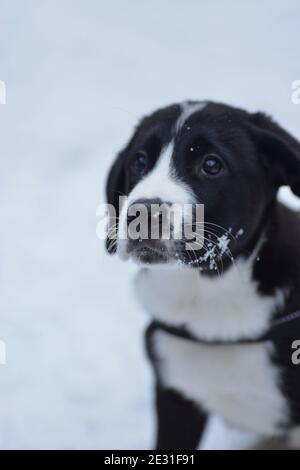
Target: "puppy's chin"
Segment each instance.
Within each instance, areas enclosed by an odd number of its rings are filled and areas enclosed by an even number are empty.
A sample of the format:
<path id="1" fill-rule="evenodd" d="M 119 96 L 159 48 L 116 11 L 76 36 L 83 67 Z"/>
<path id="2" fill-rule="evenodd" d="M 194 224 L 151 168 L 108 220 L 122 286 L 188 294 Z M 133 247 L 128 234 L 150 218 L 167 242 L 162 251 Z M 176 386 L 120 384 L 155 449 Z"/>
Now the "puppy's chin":
<path id="1" fill-rule="evenodd" d="M 206 260 L 205 253 L 202 248 L 197 255 L 194 251 L 187 251 L 184 247 L 184 243 L 175 244 L 171 243 L 162 243 L 159 241 L 138 241 L 118 240 L 117 253 L 121 260 L 131 262 L 140 267 L 167 269 L 195 269 L 204 274 L 212 275 L 216 274 L 220 275 L 227 264 L 224 258 L 221 262 L 219 267 L 214 259 Z"/>
<path id="2" fill-rule="evenodd" d="M 121 260 L 125 261 L 130 260 L 140 267 L 156 267 L 165 268 L 173 267 L 179 264 L 178 261 L 166 245 L 157 241 L 152 242 L 144 241 L 127 241 L 121 240 L 118 244 L 117 253 Z"/>

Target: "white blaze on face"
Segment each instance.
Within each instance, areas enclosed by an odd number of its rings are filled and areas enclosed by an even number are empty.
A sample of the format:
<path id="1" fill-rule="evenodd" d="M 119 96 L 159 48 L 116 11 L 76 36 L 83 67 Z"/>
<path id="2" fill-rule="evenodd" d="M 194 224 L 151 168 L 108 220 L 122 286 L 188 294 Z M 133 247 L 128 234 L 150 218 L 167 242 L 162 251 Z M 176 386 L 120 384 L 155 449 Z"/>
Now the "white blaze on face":
<path id="1" fill-rule="evenodd" d="M 192 103 L 190 102 L 185 102 L 181 104 L 181 110 L 182 110 L 181 114 L 178 119 L 176 125 L 176 132 L 179 132 L 182 128 L 185 123 L 191 115 L 195 114 L 194 113 L 202 111 L 207 105 L 207 103 L 205 102 Z"/>
<path id="2" fill-rule="evenodd" d="M 163 201 L 169 202 L 186 203 L 191 199 L 191 192 L 186 184 L 185 184 L 176 177 L 172 162 L 172 157 L 174 149 L 174 144 L 172 140 L 163 150 L 155 166 L 133 189 L 129 195 L 129 202 L 139 199 L 148 199 L 159 198 Z"/>
<path id="3" fill-rule="evenodd" d="M 174 139 L 168 145 L 164 147 L 153 169 L 143 178 L 138 183 L 129 194 L 127 200 L 123 205 L 120 215 L 119 226 L 119 237 L 122 243 L 118 243 L 118 251 L 121 257 L 126 257 L 126 243 L 123 241 L 126 239 L 127 215 L 128 207 L 136 201 L 144 199 L 159 199 L 163 202 L 170 203 L 174 205 L 171 209 L 175 215 L 174 220 L 174 237 L 179 239 L 182 228 L 182 218 L 179 223 L 179 207 L 181 207 L 181 212 L 184 217 L 184 205 L 194 203 L 195 199 L 192 191 L 187 184 L 180 180 L 176 175 L 174 170 L 172 158 L 174 150 Z M 182 111 L 175 125 L 175 134 L 179 132 L 186 121 L 192 114 L 205 108 L 206 103 L 192 103 L 186 102 L 181 105 Z"/>
<path id="4" fill-rule="evenodd" d="M 172 167 L 172 157 L 174 146 L 173 141 L 164 148 L 155 166 L 133 189 L 128 196 L 126 203 L 123 206 L 120 216 L 119 237 L 125 239 L 128 207 L 136 201 L 146 199 L 160 199 L 163 203 L 165 202 L 174 204 L 174 208 L 169 208 L 174 214 L 178 213 L 179 208 L 186 204 L 191 204 L 194 198 L 192 192 L 188 186 L 177 178 Z M 175 216 L 174 236 L 176 236 L 175 232 L 181 230 L 181 222 L 179 225 L 179 217 Z"/>

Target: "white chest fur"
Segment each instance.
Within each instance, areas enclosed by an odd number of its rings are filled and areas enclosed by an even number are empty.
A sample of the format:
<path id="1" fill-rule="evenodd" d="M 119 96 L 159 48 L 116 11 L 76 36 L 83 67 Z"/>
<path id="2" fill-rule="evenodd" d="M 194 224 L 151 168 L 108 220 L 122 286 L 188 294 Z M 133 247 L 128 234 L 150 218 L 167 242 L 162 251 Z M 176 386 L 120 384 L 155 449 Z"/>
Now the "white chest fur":
<path id="1" fill-rule="evenodd" d="M 243 337 L 256 337 L 267 329 L 274 309 L 282 304 L 285 296 L 279 290 L 276 295 L 268 297 L 260 295 L 257 291 L 256 283 L 252 279 L 252 260 L 237 262 L 221 276 L 207 277 L 201 274 L 196 270 L 190 268 L 172 269 L 151 269 L 140 271 L 135 280 L 136 294 L 146 311 L 153 317 L 170 325 L 185 325 L 189 331 L 201 338 L 230 340 L 239 339 Z"/>
<path id="2" fill-rule="evenodd" d="M 200 405 L 210 412 L 218 415 L 232 425 L 242 429 L 268 435 L 276 434 L 279 424 L 283 424 L 286 416 L 285 402 L 278 389 L 276 371 L 270 363 L 268 345 L 230 346 L 215 346 L 199 345 L 186 340 L 177 338 L 165 332 L 157 332 L 154 340 L 155 350 L 160 363 L 160 373 L 164 384 L 177 390 Z"/>
<path id="3" fill-rule="evenodd" d="M 277 371 L 270 362 L 271 344 L 237 345 L 223 345 L 213 346 L 195 343 L 175 337 L 166 332 L 158 331 L 154 339 L 154 346 L 159 360 L 161 377 L 166 386 L 173 387 L 198 403 L 210 412 L 217 414 L 233 425 L 248 430 L 264 434 L 275 434 L 279 424 L 284 423 L 287 413 L 285 401 L 279 390 Z M 255 284 L 251 279 L 251 267 L 249 261 L 231 267 L 222 277 L 207 278 L 199 275 L 199 272 L 189 269 L 176 270 L 156 269 L 144 271 L 137 276 L 136 283 L 137 294 L 144 307 L 153 317 L 171 325 L 185 325 L 187 329 L 201 338 L 210 339 L 216 338 L 226 340 L 259 335 L 267 328 L 274 308 L 283 301 L 283 294 L 279 293 L 272 297 L 264 297 L 258 294 Z"/>

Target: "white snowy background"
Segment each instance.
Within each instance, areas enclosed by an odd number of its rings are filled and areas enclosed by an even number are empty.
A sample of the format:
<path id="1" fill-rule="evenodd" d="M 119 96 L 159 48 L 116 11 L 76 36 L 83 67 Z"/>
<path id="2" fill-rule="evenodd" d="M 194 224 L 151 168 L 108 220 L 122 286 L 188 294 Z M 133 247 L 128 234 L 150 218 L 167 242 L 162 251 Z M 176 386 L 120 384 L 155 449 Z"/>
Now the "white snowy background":
<path id="1" fill-rule="evenodd" d="M 214 99 L 255 110 L 267 110 L 300 139 L 300 107 L 291 102 L 291 83 L 300 77 L 300 6 L 298 0 L 274 1 L 157 0 L 147 1 L 139 0 L 0 0 L 0 77 L 7 85 L 7 104 L 0 106 L 0 337 L 7 344 L 7 364 L 0 367 L 0 449 L 21 448 L 151 448 L 154 424 L 151 408 L 151 372 L 144 355 L 142 333 L 147 319 L 136 304 L 130 288 L 132 268 L 105 254 L 102 242 L 96 238 L 96 206 L 102 201 L 105 177 L 116 152 L 125 142 L 140 117 L 159 106 L 186 99 Z"/>

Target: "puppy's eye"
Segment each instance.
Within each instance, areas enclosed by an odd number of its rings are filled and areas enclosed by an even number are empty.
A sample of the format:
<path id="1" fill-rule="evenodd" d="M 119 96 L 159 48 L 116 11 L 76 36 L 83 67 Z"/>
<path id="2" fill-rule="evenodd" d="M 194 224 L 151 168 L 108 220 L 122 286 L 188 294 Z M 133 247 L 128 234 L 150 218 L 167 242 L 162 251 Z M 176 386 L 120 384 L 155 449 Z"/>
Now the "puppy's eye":
<path id="1" fill-rule="evenodd" d="M 130 167 L 131 171 L 135 176 L 139 176 L 144 174 L 146 170 L 147 166 L 147 156 L 146 152 L 142 151 L 137 151 L 139 152 L 136 152 L 132 159 Z"/>
<path id="2" fill-rule="evenodd" d="M 218 175 L 222 170 L 223 166 L 222 162 L 218 156 L 214 154 L 210 154 L 205 157 L 205 158 L 202 164 L 201 169 L 202 173 L 206 174 L 204 175 L 214 176 Z"/>

